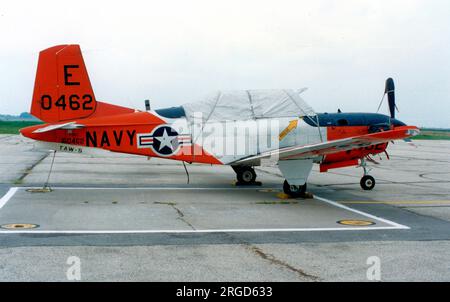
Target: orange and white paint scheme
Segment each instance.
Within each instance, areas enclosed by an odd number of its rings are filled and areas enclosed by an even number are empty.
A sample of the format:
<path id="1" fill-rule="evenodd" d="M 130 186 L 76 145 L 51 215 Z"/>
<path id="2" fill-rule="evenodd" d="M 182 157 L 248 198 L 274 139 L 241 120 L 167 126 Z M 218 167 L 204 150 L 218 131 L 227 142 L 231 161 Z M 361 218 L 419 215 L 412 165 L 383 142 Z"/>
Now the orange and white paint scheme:
<path id="1" fill-rule="evenodd" d="M 390 78 L 386 83 L 386 94 L 389 100 L 390 116 L 374 113 L 315 113 L 299 96 L 300 90 L 252 90 L 233 92 L 219 92 L 205 101 L 178 107 L 144 111 L 118 106 L 97 100 L 91 84 L 79 45 L 58 45 L 40 52 L 30 113 L 45 123 L 21 129 L 21 135 L 40 142 L 44 148 L 58 152 L 87 153 L 96 149 L 196 163 L 230 165 L 237 174 L 238 184 L 250 185 L 255 183 L 256 175 L 253 167 L 264 163 L 266 159 L 277 160 L 279 168 L 286 180 L 283 187 L 286 194 L 296 197 L 305 193 L 307 180 L 314 163 L 320 165 L 320 171 L 349 166 L 360 165 L 364 168 L 364 175 L 361 180 L 361 188 L 369 190 L 375 186 L 375 179 L 367 174 L 366 161 L 371 155 L 385 152 L 390 141 L 408 138 L 420 132 L 416 126 L 408 126 L 395 118 L 394 82 Z"/>

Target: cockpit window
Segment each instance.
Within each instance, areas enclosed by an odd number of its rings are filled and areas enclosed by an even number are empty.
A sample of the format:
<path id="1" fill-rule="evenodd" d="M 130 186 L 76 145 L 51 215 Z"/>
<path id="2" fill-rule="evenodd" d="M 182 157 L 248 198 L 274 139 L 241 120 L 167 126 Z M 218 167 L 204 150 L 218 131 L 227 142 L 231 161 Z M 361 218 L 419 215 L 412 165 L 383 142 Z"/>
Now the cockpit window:
<path id="1" fill-rule="evenodd" d="M 337 121 L 337 125 L 340 126 L 348 126 L 349 124 L 348 120 L 346 119 L 338 119 Z"/>
<path id="2" fill-rule="evenodd" d="M 168 118 L 178 118 L 185 117 L 186 115 L 184 110 L 183 107 L 169 107 L 171 108 L 167 108 L 155 110 L 159 115 Z"/>
<path id="3" fill-rule="evenodd" d="M 365 126 L 369 125 L 385 123 L 389 123 L 390 117 L 381 114 L 371 113 L 318 113 L 316 117 L 312 117 L 313 120 L 319 119 L 319 124 L 321 127 L 332 126 Z M 305 118 L 304 121 L 311 126 L 317 127 L 317 125 L 308 119 Z M 403 124 L 399 121 L 396 121 L 399 125 Z"/>

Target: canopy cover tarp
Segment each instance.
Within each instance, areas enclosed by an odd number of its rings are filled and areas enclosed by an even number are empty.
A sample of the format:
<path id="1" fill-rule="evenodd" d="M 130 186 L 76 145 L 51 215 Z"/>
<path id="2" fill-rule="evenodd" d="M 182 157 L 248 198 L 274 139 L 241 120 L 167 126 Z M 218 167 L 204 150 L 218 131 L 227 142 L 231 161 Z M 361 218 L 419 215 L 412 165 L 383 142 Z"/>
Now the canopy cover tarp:
<path id="1" fill-rule="evenodd" d="M 193 120 L 195 118 L 202 118 L 204 122 L 208 122 L 234 120 L 246 120 L 264 118 L 271 118 L 301 116 L 315 116 L 316 114 L 312 108 L 300 97 L 300 94 L 307 89 L 284 89 L 282 90 L 249 90 L 227 91 L 219 91 L 209 95 L 202 100 L 195 102 L 183 105 L 188 120 Z"/>

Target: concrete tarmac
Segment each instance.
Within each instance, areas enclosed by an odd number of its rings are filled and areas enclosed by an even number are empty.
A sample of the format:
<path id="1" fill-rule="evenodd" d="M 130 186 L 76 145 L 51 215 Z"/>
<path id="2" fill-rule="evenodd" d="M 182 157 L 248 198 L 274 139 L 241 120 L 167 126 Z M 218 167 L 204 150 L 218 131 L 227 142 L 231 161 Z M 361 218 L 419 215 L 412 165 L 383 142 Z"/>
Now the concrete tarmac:
<path id="1" fill-rule="evenodd" d="M 19 136 L 0 136 L 0 225 L 7 227 L 15 224 L 16 228 L 0 228 L 0 281 L 67 281 L 68 256 L 76 256 L 81 260 L 81 281 L 367 281 L 368 257 L 375 256 L 381 260 L 381 281 L 450 281 L 450 157 L 450 141 L 416 141 L 413 145 L 401 142 L 389 146 L 390 161 L 383 157 L 370 173 L 378 183 L 373 191 L 363 191 L 359 186 L 362 169 L 346 168 L 320 174 L 315 167 L 308 182 L 308 191 L 314 194 L 314 199 L 285 199 L 280 193 L 283 179 L 277 167 L 257 167 L 258 178 L 264 185 L 244 188 L 234 186 L 235 173 L 228 166 L 188 165 L 189 185 L 183 166 L 178 162 L 111 153 L 99 158 L 57 152 L 49 183 L 54 191 L 47 193 L 33 193 L 28 189 L 41 187 L 46 182 L 52 159 L 52 154 L 34 150 L 32 142 Z M 343 221 L 351 221 L 351 225 L 339 224 Z M 29 225 L 36 228 L 23 229 Z"/>

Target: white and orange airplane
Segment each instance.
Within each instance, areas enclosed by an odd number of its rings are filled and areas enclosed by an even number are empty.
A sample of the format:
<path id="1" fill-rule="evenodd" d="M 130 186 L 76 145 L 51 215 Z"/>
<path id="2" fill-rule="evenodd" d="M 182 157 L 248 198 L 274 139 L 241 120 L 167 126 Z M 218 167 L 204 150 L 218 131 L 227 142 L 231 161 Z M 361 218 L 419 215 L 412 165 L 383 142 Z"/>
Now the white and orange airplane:
<path id="1" fill-rule="evenodd" d="M 254 184 L 257 177 L 253 167 L 275 159 L 285 180 L 283 187 L 285 193 L 295 197 L 305 194 L 307 180 L 314 163 L 319 164 L 321 172 L 348 166 L 361 166 L 365 172 L 360 182 L 362 189 L 371 190 L 375 185 L 375 179 L 367 173 L 366 160 L 372 160 L 370 156 L 385 152 L 390 141 L 408 138 L 420 133 L 416 126 L 408 126 L 395 118 L 395 107 L 394 84 L 392 79 L 387 79 L 385 92 L 389 99 L 390 116 L 374 113 L 349 113 L 317 114 L 300 97 L 301 90 L 251 90 L 218 92 L 199 102 L 186 104 L 182 106 L 156 110 L 141 111 L 97 101 L 91 85 L 79 45 L 58 45 L 40 52 L 31 109 L 31 114 L 46 123 L 21 129 L 21 134 L 44 144 L 44 148 L 59 152 L 88 153 L 96 148 L 117 152 L 164 158 L 192 163 L 199 163 L 231 166 L 237 174 L 238 184 Z"/>

